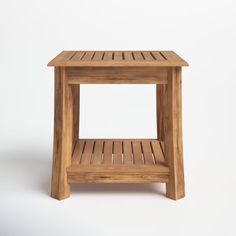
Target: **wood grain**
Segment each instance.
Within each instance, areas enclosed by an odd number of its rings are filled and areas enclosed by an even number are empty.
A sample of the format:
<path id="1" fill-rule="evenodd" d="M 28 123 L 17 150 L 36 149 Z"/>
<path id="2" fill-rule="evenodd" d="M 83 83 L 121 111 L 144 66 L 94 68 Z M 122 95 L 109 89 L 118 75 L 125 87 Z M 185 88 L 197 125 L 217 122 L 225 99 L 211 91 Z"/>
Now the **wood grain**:
<path id="1" fill-rule="evenodd" d="M 133 155 L 134 159 L 134 163 L 137 164 L 143 164 L 144 162 L 142 156 L 143 155 L 141 146 L 141 142 L 139 141 L 137 141 L 133 140 L 132 143 Z"/>
<path id="2" fill-rule="evenodd" d="M 53 158 L 53 164 L 51 190 L 51 195 L 52 197 L 60 200 L 69 197 L 70 193 L 69 185 L 67 181 L 67 177 L 66 168 L 71 165 L 71 161 L 73 137 L 72 131 L 73 127 L 73 102 L 72 91 L 71 87 L 67 83 L 67 77 L 65 68 L 55 68 L 55 89 L 54 112 L 54 135 Z"/>
<path id="3" fill-rule="evenodd" d="M 164 68 L 142 68 L 137 67 L 125 68 L 116 68 L 118 67 L 109 68 L 99 67 L 101 68 L 87 67 L 82 67 L 80 68 L 68 68 L 68 75 L 69 79 L 68 83 L 72 85 L 79 84 L 167 84 L 167 70 Z"/>
<path id="4" fill-rule="evenodd" d="M 48 66 L 78 67 L 139 67 L 169 67 L 184 66 L 188 66 L 188 63 L 179 56 L 173 51 L 84 51 L 63 51 L 61 53 L 48 63 Z M 102 54 L 102 57 L 99 57 L 99 61 L 97 55 Z"/>
<path id="5" fill-rule="evenodd" d="M 88 165 L 78 165 L 76 166 L 72 166 L 67 168 L 68 178 L 68 183 L 143 183 L 162 182 L 167 183 L 169 179 L 169 167 L 162 165 L 155 166 L 151 165 Z"/>
<path id="6" fill-rule="evenodd" d="M 72 156 L 72 165 L 76 165 L 81 163 L 81 159 L 82 155 L 85 145 L 85 141 L 79 141 L 81 142 L 77 142 L 74 149 Z"/>
<path id="7" fill-rule="evenodd" d="M 79 136 L 79 120 L 80 112 L 79 114 L 80 108 L 80 85 L 75 85 L 77 86 L 72 86 L 73 105 L 73 149 L 74 151 L 75 144 Z"/>
<path id="8" fill-rule="evenodd" d="M 164 141 L 164 113 L 166 105 L 165 94 L 167 87 L 168 86 L 159 84 L 157 85 L 156 86 L 156 106 L 157 118 L 157 136 L 159 140 Z"/>
<path id="9" fill-rule="evenodd" d="M 113 142 L 111 141 L 107 141 L 106 143 L 105 141 L 104 148 L 103 163 L 106 164 L 112 164 L 113 160 L 112 159 L 112 150 L 113 152 L 112 148 Z"/>
<path id="10" fill-rule="evenodd" d="M 93 164 L 102 164 L 103 160 L 103 148 L 104 142 L 101 140 L 96 140 L 95 143 L 94 151 L 93 156 L 93 161 L 92 159 Z"/>
<path id="11" fill-rule="evenodd" d="M 142 144 L 143 155 L 144 159 L 144 163 L 150 165 L 155 164 L 154 159 L 153 161 L 153 156 L 150 142 L 148 141 L 143 141 Z"/>
<path id="12" fill-rule="evenodd" d="M 81 164 L 89 164 L 91 163 L 94 147 L 94 140 L 87 140 L 85 144 L 85 145 L 82 155 L 81 160 Z"/>
<path id="13" fill-rule="evenodd" d="M 123 142 L 123 161 L 125 165 L 129 165 L 134 163 L 132 150 L 131 141 L 126 140 L 124 141 Z"/>
<path id="14" fill-rule="evenodd" d="M 183 160 L 182 135 L 182 114 L 181 84 L 181 68 L 173 68 L 169 70 L 167 91 L 166 96 L 167 104 L 164 121 L 165 137 L 164 136 L 165 150 L 165 155 L 167 163 L 170 169 L 170 177 L 169 182 L 166 186 L 166 195 L 170 198 L 176 200 L 184 197 L 185 195 L 184 177 Z"/>
<path id="15" fill-rule="evenodd" d="M 137 165 L 146 164 L 165 164 L 164 155 L 161 145 L 161 141 L 154 139 L 94 139 L 78 139 L 75 149 L 73 153 L 72 160 L 73 160 L 72 165 L 83 164 L 87 164 L 94 165 L 98 164 L 107 165 L 128 165 L 133 164 Z M 123 156 L 123 161 L 121 160 Z M 89 157 L 89 160 L 86 159 Z M 145 162 L 143 158 L 146 160 Z"/>
<path id="16" fill-rule="evenodd" d="M 166 183 L 166 196 L 176 200 L 185 196 L 182 140 L 181 67 L 189 64 L 173 51 L 63 51 L 47 64 L 55 67 L 54 132 L 53 155 L 53 162 L 51 196 L 57 199 L 63 199 L 70 196 L 70 183 L 148 183 L 161 182 Z M 79 139 L 80 84 L 156 84 L 157 129 L 158 139 Z"/>
<path id="17" fill-rule="evenodd" d="M 114 145 L 114 151 L 113 158 L 113 162 L 115 165 L 119 164 L 117 165 L 121 164 L 120 165 L 122 164 L 122 141 L 116 140 L 118 141 L 113 141 Z"/>

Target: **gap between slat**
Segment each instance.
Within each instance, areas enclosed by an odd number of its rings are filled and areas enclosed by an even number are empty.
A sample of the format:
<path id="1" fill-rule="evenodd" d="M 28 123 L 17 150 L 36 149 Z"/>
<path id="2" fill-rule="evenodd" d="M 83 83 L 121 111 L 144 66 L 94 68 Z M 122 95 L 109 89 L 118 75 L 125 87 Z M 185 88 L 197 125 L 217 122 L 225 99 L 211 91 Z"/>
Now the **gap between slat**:
<path id="1" fill-rule="evenodd" d="M 80 162 L 79 162 L 81 165 L 82 157 L 82 156 L 84 152 L 86 144 L 86 141 L 84 141 L 83 147 L 80 158 Z"/>
<path id="2" fill-rule="evenodd" d="M 155 159 L 154 150 L 151 140 L 150 142 L 150 145 L 152 153 L 153 160 L 155 165 L 159 164 L 158 163 L 156 157 Z"/>
<path id="3" fill-rule="evenodd" d="M 167 60 L 168 60 L 164 55 L 162 52 L 159 52 L 164 59 Z"/>

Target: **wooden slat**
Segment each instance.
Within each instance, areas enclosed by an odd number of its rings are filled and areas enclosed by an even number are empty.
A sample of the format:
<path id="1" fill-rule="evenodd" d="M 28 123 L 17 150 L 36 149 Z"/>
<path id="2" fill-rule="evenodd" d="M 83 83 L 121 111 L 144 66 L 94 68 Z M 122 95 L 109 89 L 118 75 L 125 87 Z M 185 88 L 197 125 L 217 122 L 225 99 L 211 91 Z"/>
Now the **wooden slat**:
<path id="1" fill-rule="evenodd" d="M 163 56 L 169 61 L 167 62 L 173 62 L 171 63 L 176 62 L 181 62 L 184 60 L 174 52 L 172 51 L 160 51 L 160 52 L 162 55 Z"/>
<path id="2" fill-rule="evenodd" d="M 113 143 L 114 147 L 113 162 L 115 164 L 122 164 L 122 141 L 114 141 L 114 145 Z"/>
<path id="3" fill-rule="evenodd" d="M 159 53 L 161 52 L 156 51 L 152 51 L 151 53 L 157 61 L 166 61 L 166 59 Z"/>
<path id="4" fill-rule="evenodd" d="M 93 61 L 101 61 L 103 57 L 104 53 L 103 51 L 99 51 L 95 52 L 93 59 Z"/>
<path id="5" fill-rule="evenodd" d="M 164 141 L 162 141 L 160 142 L 162 150 L 162 151 L 165 158 L 165 148 Z"/>
<path id="6" fill-rule="evenodd" d="M 124 54 L 124 60 L 129 61 L 135 60 L 134 59 L 132 55 L 132 52 L 130 51 L 125 51 Z"/>
<path id="7" fill-rule="evenodd" d="M 84 51 L 77 51 L 74 55 L 70 60 L 73 61 L 77 61 L 81 60 L 81 59 L 84 55 L 86 52 Z"/>
<path id="8" fill-rule="evenodd" d="M 123 159 L 123 163 L 126 164 L 133 164 L 133 159 L 132 150 L 131 141 L 123 141 L 123 155 L 124 153 Z"/>
<path id="9" fill-rule="evenodd" d="M 103 160 L 103 164 L 112 164 L 112 148 L 113 142 L 111 141 L 106 141 L 104 144 L 104 153 Z"/>
<path id="10" fill-rule="evenodd" d="M 103 61 L 112 61 L 113 53 L 112 51 L 105 51 L 103 59 Z"/>
<path id="11" fill-rule="evenodd" d="M 142 141 L 141 144 L 142 142 L 142 147 L 144 159 L 144 163 L 148 165 L 149 164 L 155 164 L 153 160 L 151 146 L 150 147 L 150 142 L 148 141 Z"/>
<path id="12" fill-rule="evenodd" d="M 154 59 L 150 52 L 151 51 L 143 51 L 142 54 L 144 56 L 145 60 L 149 61 L 153 61 Z"/>
<path id="13" fill-rule="evenodd" d="M 87 141 L 86 141 L 83 153 L 82 154 L 81 160 L 81 164 L 90 164 L 92 156 L 94 144 L 94 141 L 93 140 L 89 140 Z"/>
<path id="14" fill-rule="evenodd" d="M 152 151 L 154 155 L 155 160 L 157 164 L 164 164 L 165 162 L 164 156 L 160 145 L 160 142 L 156 141 L 152 141 L 151 143 Z"/>
<path id="15" fill-rule="evenodd" d="M 92 160 L 92 164 L 102 164 L 102 159 L 103 149 L 104 141 L 100 140 L 96 140 L 95 143 L 93 156 Z"/>
<path id="16" fill-rule="evenodd" d="M 59 63 L 63 63 L 71 59 L 76 52 L 77 51 L 63 51 L 48 63 L 48 66 L 53 66 Z"/>
<path id="17" fill-rule="evenodd" d="M 83 150 L 85 142 L 86 141 L 80 141 L 78 140 L 75 147 L 72 158 L 72 164 L 79 164 L 81 160 Z"/>
<path id="18" fill-rule="evenodd" d="M 140 51 L 134 51 L 133 54 L 136 61 L 143 61 L 144 59 Z"/>
<path id="19" fill-rule="evenodd" d="M 122 52 L 120 51 L 115 51 L 114 54 L 114 59 L 115 61 L 119 61 L 123 60 Z"/>
<path id="20" fill-rule="evenodd" d="M 132 141 L 133 154 L 134 158 L 134 163 L 137 164 L 143 164 L 142 154 L 141 143 L 140 141 Z"/>
<path id="21" fill-rule="evenodd" d="M 92 60 L 93 57 L 95 53 L 94 51 L 87 51 L 83 57 L 82 60 L 84 61 L 88 61 Z"/>

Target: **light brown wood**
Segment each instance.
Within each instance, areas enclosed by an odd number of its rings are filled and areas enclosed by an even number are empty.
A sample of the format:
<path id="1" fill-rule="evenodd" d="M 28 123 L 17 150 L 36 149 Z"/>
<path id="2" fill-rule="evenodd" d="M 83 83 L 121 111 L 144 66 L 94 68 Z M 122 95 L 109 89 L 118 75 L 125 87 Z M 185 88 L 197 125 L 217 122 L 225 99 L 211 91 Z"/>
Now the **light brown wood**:
<path id="1" fill-rule="evenodd" d="M 97 51 L 96 53 L 95 51 L 95 54 L 93 58 L 94 61 L 101 61 L 103 58 L 104 54 L 105 53 L 101 51 Z"/>
<path id="2" fill-rule="evenodd" d="M 123 55 L 124 53 L 120 51 L 115 51 L 114 54 L 114 60 L 116 61 L 120 61 L 124 60 L 124 56 Z"/>
<path id="3" fill-rule="evenodd" d="M 95 165 L 93 164 L 118 165 L 122 164 L 126 165 L 133 164 L 137 165 L 146 164 L 165 164 L 164 158 L 164 154 L 161 147 L 161 141 L 154 139 L 98 139 L 94 140 L 90 139 L 79 139 L 76 144 L 73 154 L 72 159 L 73 160 L 72 164 L 88 164 Z M 147 158 L 146 163 L 142 157 Z M 122 155 L 124 160 L 122 162 Z"/>
<path id="4" fill-rule="evenodd" d="M 93 161 L 92 159 L 93 164 L 102 164 L 103 160 L 103 155 L 104 145 L 104 141 L 100 140 L 96 140 L 95 143 L 94 151 L 93 156 Z M 80 143 L 79 141 L 78 143 Z M 75 155 L 77 155 L 76 153 Z"/>
<path id="5" fill-rule="evenodd" d="M 127 165 L 133 164 L 134 163 L 132 149 L 131 145 L 131 141 L 126 140 L 124 141 L 123 142 L 123 163 Z"/>
<path id="6" fill-rule="evenodd" d="M 67 83 L 67 77 L 65 68 L 55 68 L 55 89 L 54 112 L 54 135 L 53 158 L 53 164 L 51 190 L 51 195 L 52 197 L 60 200 L 69 197 L 70 193 L 69 185 L 67 181 L 67 177 L 66 168 L 71 165 L 72 146 L 73 140 L 73 135 L 72 131 L 73 127 L 73 102 L 72 91 L 71 87 Z"/>
<path id="7" fill-rule="evenodd" d="M 185 196 L 182 140 L 181 89 L 181 67 L 189 65 L 182 58 L 172 51 L 63 51 L 47 65 L 55 67 L 55 95 L 53 161 L 51 196 L 57 199 L 63 199 L 69 196 L 70 192 L 69 183 L 148 183 L 161 182 L 166 183 L 166 197 L 177 200 Z M 158 139 L 79 139 L 80 84 L 156 84 L 157 133 Z"/>
<path id="8" fill-rule="evenodd" d="M 165 94 L 167 86 L 165 85 L 158 84 L 157 86 L 156 84 L 156 103 L 157 121 L 157 133 L 158 139 L 163 141 L 164 139 L 164 112 L 166 105 Z"/>
<path id="9" fill-rule="evenodd" d="M 101 51 L 103 52 L 98 51 L 94 52 L 94 51 L 64 51 L 61 53 L 51 61 L 48 64 L 48 66 L 78 67 L 138 67 L 167 67 L 188 66 L 188 63 L 185 61 L 173 51 Z M 98 58 L 94 56 L 99 53 L 103 54 L 102 58 L 96 59 Z"/>
<path id="10" fill-rule="evenodd" d="M 162 182 L 167 183 L 169 178 L 169 168 L 164 165 L 124 165 L 76 165 L 67 168 L 68 178 L 68 183 L 143 183 Z"/>
<path id="11" fill-rule="evenodd" d="M 144 60 L 151 61 L 156 60 L 156 58 L 152 55 L 150 51 L 144 51 L 142 52 L 141 52 L 144 59 Z"/>
<path id="12" fill-rule="evenodd" d="M 113 145 L 112 141 L 107 140 L 109 141 L 105 142 L 104 147 L 103 163 L 106 164 L 112 164 L 113 160 L 112 159 L 112 155 L 113 149 L 112 151 Z"/>
<path id="13" fill-rule="evenodd" d="M 85 146 L 85 141 L 82 140 L 82 141 L 76 143 L 72 156 L 72 164 L 79 164 L 81 161 L 82 154 Z"/>
<path id="14" fill-rule="evenodd" d="M 67 62 L 67 61 L 71 61 L 71 60 L 73 57 L 77 52 L 75 51 L 62 51 L 62 52 L 58 54 L 55 58 L 48 63 L 48 66 L 62 67 L 64 66 L 59 64 L 63 64 Z M 80 53 L 79 51 L 78 53 Z"/>
<path id="15" fill-rule="evenodd" d="M 141 146 L 141 142 L 139 141 L 133 140 L 132 142 L 132 146 L 134 161 L 135 164 L 144 164 L 144 162 L 142 156 L 143 155 Z"/>
<path id="16" fill-rule="evenodd" d="M 113 55 L 114 53 L 110 51 L 106 51 L 105 53 L 104 51 L 104 56 L 102 61 L 101 62 L 101 63 L 105 61 L 112 61 L 113 59 Z"/>
<path id="17" fill-rule="evenodd" d="M 68 75 L 69 79 L 68 83 L 72 85 L 79 84 L 167 84 L 167 68 L 145 68 L 133 67 L 121 68 L 115 67 L 109 68 L 99 67 L 101 68 L 85 67 L 76 68 L 68 68 Z"/>
<path id="18" fill-rule="evenodd" d="M 80 113 L 79 115 L 80 107 L 80 85 L 75 85 L 77 86 L 72 86 L 73 105 L 73 150 L 76 142 L 79 136 L 79 119 Z"/>
<path id="19" fill-rule="evenodd" d="M 85 53 L 81 60 L 84 61 L 91 61 L 93 59 L 95 52 L 93 51 L 89 51 L 85 52 Z"/>
<path id="20" fill-rule="evenodd" d="M 163 57 L 168 61 L 170 62 L 168 63 L 173 63 L 173 64 L 177 62 L 184 61 L 181 57 L 172 51 L 160 51 L 161 56 Z M 179 66 L 181 65 L 177 65 L 175 66 Z"/>
<path id="21" fill-rule="evenodd" d="M 80 172 L 99 172 L 103 171 L 106 172 L 115 171 L 115 169 L 116 169 L 124 173 L 125 172 L 129 171 L 134 173 L 139 171 L 140 168 L 140 173 L 142 173 L 144 171 L 148 171 L 153 172 L 157 171 L 163 173 L 169 173 L 169 168 L 165 165 L 160 164 L 154 165 L 141 164 L 127 165 L 129 164 L 116 165 L 104 164 L 98 165 L 92 164 L 84 165 L 80 164 L 78 165 L 71 165 L 71 166 L 67 168 L 67 172 L 73 171 L 74 170 Z"/>
<path id="22" fill-rule="evenodd" d="M 118 141 L 114 141 L 113 143 L 114 147 L 113 158 L 113 163 L 117 165 L 122 164 L 122 153 L 123 155 L 122 148 L 122 141 L 116 140 Z"/>
<path id="23" fill-rule="evenodd" d="M 92 157 L 94 146 L 94 140 L 88 140 L 85 142 L 85 146 L 81 157 L 81 164 L 90 164 L 92 159 Z"/>
<path id="24" fill-rule="evenodd" d="M 164 153 L 165 148 L 164 141 L 160 141 L 160 145 L 163 152 Z"/>
<path id="25" fill-rule="evenodd" d="M 165 61 L 166 59 L 162 56 L 160 52 L 154 51 L 151 52 L 151 53 L 154 58 L 159 61 Z"/>
<path id="26" fill-rule="evenodd" d="M 70 58 L 71 61 L 77 61 L 82 60 L 84 56 L 86 53 L 85 51 L 78 51 L 76 52 L 72 55 L 71 53 L 72 56 Z"/>
<path id="27" fill-rule="evenodd" d="M 164 151 L 163 151 L 161 146 L 161 142 L 159 142 L 151 141 L 151 145 L 152 151 L 153 154 L 155 159 L 155 163 L 165 164 Z"/>
<path id="28" fill-rule="evenodd" d="M 140 173 L 140 169 L 134 174 L 129 172 L 125 173 L 119 173 L 115 174 L 114 172 L 106 173 L 105 174 L 92 172 L 83 174 L 73 173 L 69 172 L 68 175 L 68 183 L 168 183 L 169 174 L 158 173 L 158 169 L 157 168 L 154 174 L 153 174 L 148 171 L 144 174 Z"/>
<path id="29" fill-rule="evenodd" d="M 133 55 L 135 61 L 140 61 L 138 62 L 143 61 L 144 61 L 144 58 L 141 52 L 139 51 L 135 51 L 134 50 Z"/>
<path id="30" fill-rule="evenodd" d="M 143 152 L 144 162 L 145 164 L 149 164 L 150 165 L 155 164 L 153 157 L 151 146 L 151 142 L 149 141 L 143 141 L 142 144 L 142 148 Z"/>
<path id="31" fill-rule="evenodd" d="M 131 51 L 124 51 L 124 56 L 125 60 L 129 61 L 133 61 L 134 59 L 134 58 Z"/>
<path id="32" fill-rule="evenodd" d="M 182 137 L 182 117 L 181 112 L 182 112 L 181 89 L 181 68 L 173 68 L 169 70 L 167 91 L 166 94 L 167 104 L 164 121 L 165 137 L 164 135 L 165 151 L 165 155 L 167 163 L 170 169 L 170 175 L 169 182 L 166 186 L 167 196 L 168 197 L 175 200 L 185 197 L 184 177 L 183 160 Z"/>

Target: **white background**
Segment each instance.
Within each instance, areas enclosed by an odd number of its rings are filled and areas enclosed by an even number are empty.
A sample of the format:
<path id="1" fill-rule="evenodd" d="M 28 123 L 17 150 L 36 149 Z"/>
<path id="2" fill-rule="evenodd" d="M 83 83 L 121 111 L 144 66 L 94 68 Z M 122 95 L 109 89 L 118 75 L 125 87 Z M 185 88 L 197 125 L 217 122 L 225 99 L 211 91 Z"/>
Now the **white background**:
<path id="1" fill-rule="evenodd" d="M 236 203 L 236 163 L 235 140 L 236 62 L 236 8 L 234 0 L 162 1 L 101 0 L 97 1 L 61 0 L 42 1 L 26 0 L 1 0 L 0 5 L 0 163 L 0 236 L 43 235 L 79 235 L 83 236 L 118 235 L 193 235 L 236 235 L 235 219 Z M 183 127 L 186 186 L 186 198 L 175 202 L 164 197 L 165 189 L 163 184 L 131 185 L 77 185 L 72 187 L 71 197 L 63 201 L 57 201 L 49 197 L 52 153 L 53 115 L 53 68 L 46 67 L 48 61 L 62 50 L 73 49 L 103 50 L 115 49 L 128 50 L 137 49 L 174 50 L 190 63 L 190 67 L 183 69 Z M 123 86 L 81 86 L 81 137 L 156 137 L 155 111 L 155 86 L 150 85 Z"/>

